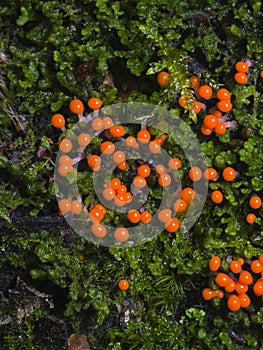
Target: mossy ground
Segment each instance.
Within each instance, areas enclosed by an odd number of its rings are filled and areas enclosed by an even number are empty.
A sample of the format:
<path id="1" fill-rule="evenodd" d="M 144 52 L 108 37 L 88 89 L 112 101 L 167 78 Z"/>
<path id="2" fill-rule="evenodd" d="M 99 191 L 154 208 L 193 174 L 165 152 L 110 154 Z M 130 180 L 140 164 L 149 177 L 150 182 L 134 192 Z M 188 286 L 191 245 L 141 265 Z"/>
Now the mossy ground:
<path id="1" fill-rule="evenodd" d="M 208 267 L 209 258 L 216 254 L 225 259 L 229 256 L 249 259 L 257 256 L 263 252 L 262 208 L 256 212 L 258 218 L 253 226 L 246 224 L 245 217 L 249 210 L 248 199 L 256 193 L 263 198 L 263 79 L 258 75 L 263 68 L 262 28 L 263 22 L 261 1 L 211 1 L 131 0 L 127 1 L 91 0 L 72 1 L 2 0 L 0 11 L 0 58 L 1 62 L 0 85 L 0 237 L 1 241 L 0 256 L 0 349 L 67 349 L 67 339 L 74 331 L 86 335 L 91 349 L 263 349 L 262 325 L 263 313 L 262 299 L 251 296 L 252 302 L 249 308 L 233 314 L 227 309 L 225 299 L 206 303 L 201 297 L 201 289 L 212 283 Z M 105 106 L 112 103 L 132 101 L 160 104 L 188 123 L 196 134 L 207 159 L 207 164 L 221 170 L 228 164 L 238 169 L 239 177 L 233 184 L 220 181 L 211 183 L 209 191 L 220 188 L 226 197 L 222 205 L 216 206 L 208 199 L 199 220 L 187 235 L 179 231 L 175 236 L 165 232 L 143 246 L 122 250 L 97 246 L 78 237 L 57 214 L 53 177 L 56 154 L 61 132 L 54 129 L 50 123 L 51 114 L 59 111 L 67 116 L 67 125 L 70 129 L 78 119 L 67 110 L 70 99 L 79 98 L 84 101 L 93 96 L 101 98 Z M 206 137 L 200 133 L 201 122 L 194 114 L 184 113 L 177 100 L 181 93 L 190 88 L 188 78 L 193 74 L 198 75 L 202 82 L 211 85 L 215 90 L 224 85 L 231 91 L 233 106 L 230 119 L 238 122 L 237 130 L 228 130 L 225 135 Z M 237 85 L 233 78 L 235 61 L 249 59 L 252 64 L 247 85 Z M 155 75 L 162 70 L 168 70 L 172 81 L 167 88 L 159 88 Z M 92 193 L 91 172 L 85 171 L 79 186 L 85 194 Z M 126 293 L 117 288 L 118 280 L 124 277 L 130 281 L 130 288 Z M 174 144 L 167 142 L 168 150 Z"/>

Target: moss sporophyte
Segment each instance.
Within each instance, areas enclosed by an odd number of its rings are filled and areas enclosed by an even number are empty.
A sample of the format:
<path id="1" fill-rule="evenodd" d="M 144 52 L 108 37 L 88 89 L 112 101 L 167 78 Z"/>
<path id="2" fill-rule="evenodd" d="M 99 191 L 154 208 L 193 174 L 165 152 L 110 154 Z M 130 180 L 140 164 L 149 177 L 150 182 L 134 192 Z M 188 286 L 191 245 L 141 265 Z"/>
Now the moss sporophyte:
<path id="1" fill-rule="evenodd" d="M 23 1 L 3 0 L 1 4 L 0 83 L 0 241 L 1 291 L 0 349 L 74 349 L 78 339 L 85 339 L 83 347 L 94 349 L 186 349 L 261 349 L 263 342 L 262 268 L 263 128 L 262 1 L 163 1 L 55 0 L 43 2 L 36 0 Z M 142 110 L 123 107 L 142 105 Z"/>
<path id="2" fill-rule="evenodd" d="M 86 115 L 82 107 L 79 115 L 79 122 L 67 132 L 59 142 L 59 153 L 57 157 L 57 171 L 55 171 L 55 182 L 58 190 L 57 195 L 60 212 L 67 214 L 65 218 L 74 229 L 85 238 L 106 246 L 115 245 L 119 247 L 127 247 L 143 243 L 165 230 L 170 233 L 175 233 L 183 223 L 185 229 L 190 229 L 194 222 L 190 214 L 192 209 L 196 218 L 203 207 L 207 190 L 207 175 L 203 179 L 201 168 L 204 168 L 205 160 L 196 137 L 190 134 L 191 128 L 184 124 L 195 151 L 187 150 L 187 145 L 180 145 L 184 133 L 182 120 L 173 118 L 173 127 L 176 122 L 181 129 L 181 135 L 177 133 L 178 144 L 177 157 L 169 157 L 168 151 L 169 139 L 172 135 L 167 122 L 164 131 L 157 136 L 154 130 L 160 123 L 159 117 L 164 118 L 164 112 L 169 116 L 169 112 L 155 105 L 135 103 L 121 104 L 114 104 L 105 108 L 96 108 L 94 112 Z M 87 194 L 79 191 L 76 186 L 76 174 L 81 163 L 82 172 L 93 173 L 94 181 L 94 197 L 87 202 Z M 192 186 L 197 197 L 193 196 L 193 201 L 186 201 L 181 198 L 181 180 L 178 174 L 179 169 L 183 170 L 186 176 L 186 182 L 193 181 Z M 117 212 L 118 223 L 115 217 L 111 228 L 106 209 Z M 184 170 L 181 163 L 180 155 L 187 151 L 192 160 L 187 161 Z M 80 211 L 72 213 L 71 202 L 76 200 L 81 203 Z M 169 211 L 170 215 L 166 220 L 160 219 L 160 213 Z M 92 148 L 92 141 L 94 136 L 100 140 L 100 144 Z M 81 146 L 79 140 L 84 133 L 88 142 Z M 105 209 L 103 213 L 94 212 L 99 203 Z M 98 227 L 103 233 L 99 234 L 92 224 L 101 223 Z M 140 113 L 146 114 L 143 124 L 137 123 L 141 120 Z M 146 208 L 147 191 L 151 208 Z M 160 174 L 160 162 L 165 164 Z M 68 107 L 72 111 L 72 101 Z M 134 115 L 138 115 L 138 120 L 134 119 Z M 64 203 L 68 203 L 65 211 Z M 186 172 L 186 166 L 191 168 Z M 192 163 L 200 165 L 194 167 Z M 143 213 L 143 220 L 139 219 Z M 139 225 L 126 225 L 130 223 Z M 83 106 L 82 102 L 76 103 Z M 107 117 L 107 123 L 103 122 Z M 183 172 L 179 175 L 183 178 Z"/>

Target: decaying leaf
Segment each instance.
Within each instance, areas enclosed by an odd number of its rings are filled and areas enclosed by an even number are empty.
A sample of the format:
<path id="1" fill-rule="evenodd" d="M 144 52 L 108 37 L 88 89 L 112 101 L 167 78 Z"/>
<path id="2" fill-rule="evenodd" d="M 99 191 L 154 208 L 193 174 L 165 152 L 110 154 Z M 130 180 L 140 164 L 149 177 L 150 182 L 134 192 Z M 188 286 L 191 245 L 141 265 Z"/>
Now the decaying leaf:
<path id="1" fill-rule="evenodd" d="M 69 344 L 68 350 L 90 350 L 90 347 L 87 341 L 87 340 L 86 336 L 80 334 L 74 333 L 73 334 L 72 333 L 68 339 L 68 346 Z"/>

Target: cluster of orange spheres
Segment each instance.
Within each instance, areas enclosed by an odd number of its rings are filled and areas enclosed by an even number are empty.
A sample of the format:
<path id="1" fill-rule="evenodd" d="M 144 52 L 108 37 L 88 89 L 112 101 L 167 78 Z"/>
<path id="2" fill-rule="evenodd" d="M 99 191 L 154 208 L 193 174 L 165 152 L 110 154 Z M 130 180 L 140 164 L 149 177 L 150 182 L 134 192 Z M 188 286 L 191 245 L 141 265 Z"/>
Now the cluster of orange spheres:
<path id="1" fill-rule="evenodd" d="M 235 81 L 239 84 L 246 84 L 248 80 L 248 78 L 247 74 L 249 71 L 249 67 L 248 63 L 247 63 L 243 61 L 239 61 L 235 64 L 235 68 L 236 72 L 234 76 Z"/>
<path id="2" fill-rule="evenodd" d="M 137 149 L 141 147 L 148 147 L 149 154 L 158 154 L 161 150 L 163 144 L 168 137 L 165 133 L 157 137 L 151 133 L 151 128 L 148 129 L 143 127 L 138 131 L 134 131 L 134 136 L 130 135 L 126 135 L 126 129 L 124 125 L 115 125 L 110 116 L 102 116 L 98 113 L 89 120 L 90 124 L 85 131 L 76 136 L 77 144 L 79 151 L 82 155 L 73 159 L 70 153 L 73 148 L 72 141 L 66 135 L 59 143 L 59 149 L 62 154 L 58 160 L 58 175 L 63 178 L 67 178 L 67 175 L 73 171 L 74 165 L 86 156 L 86 163 L 93 172 L 98 172 L 101 168 L 103 159 L 102 155 L 105 155 L 108 162 L 111 161 L 120 171 L 128 171 L 134 165 L 127 157 L 125 151 L 116 149 L 116 142 L 121 138 L 125 143 L 128 149 Z M 181 162 L 179 158 L 171 157 L 167 163 L 159 164 L 154 166 L 147 162 L 140 161 L 136 168 L 136 172 L 130 180 L 128 185 L 115 176 L 109 181 L 104 183 L 101 189 L 101 194 L 105 201 L 111 208 L 113 203 L 118 208 L 132 202 L 134 191 L 137 193 L 149 184 L 149 177 L 156 179 L 157 184 L 161 187 L 168 187 L 173 181 L 172 173 L 181 167 Z M 81 197 L 77 198 L 62 198 L 59 202 L 59 210 L 61 215 L 69 214 L 74 215 L 87 214 L 91 222 L 91 231 L 94 236 L 101 238 L 106 236 L 107 230 L 103 222 L 107 210 L 105 206 L 100 203 L 94 205 L 88 209 L 82 202 Z M 190 187 L 186 187 L 182 189 L 180 198 L 175 198 L 172 209 L 164 208 L 158 212 L 158 220 L 163 224 L 164 230 L 171 233 L 177 231 L 180 226 L 180 222 L 177 217 L 184 214 L 187 210 L 191 202 L 195 197 L 195 191 Z M 153 213 L 142 208 L 138 210 L 132 208 L 127 213 L 127 218 L 130 223 L 135 224 L 148 224 L 152 219 Z M 84 156 L 83 151 L 91 143 L 92 135 L 97 132 L 104 132 L 103 140 L 95 153 Z M 80 100 L 76 99 L 70 102 L 69 107 L 70 111 L 78 115 L 80 121 L 85 121 L 84 112 L 84 105 Z M 117 227 L 114 233 L 114 237 L 117 241 L 124 242 L 128 240 L 129 236 L 129 230 L 124 227 Z M 65 132 L 65 119 L 63 115 L 59 114 L 54 114 L 51 119 L 51 124 Z M 102 105 L 102 101 L 97 98 L 91 98 L 88 102 L 89 109 L 98 110 Z M 192 167 L 189 174 L 194 173 L 194 167 Z M 190 176 L 193 181 L 195 180 L 194 176 Z"/>
<path id="3" fill-rule="evenodd" d="M 229 270 L 228 274 L 219 271 L 221 264 L 221 260 L 219 256 L 213 256 L 209 262 L 209 270 L 214 273 L 215 277 L 214 280 L 219 289 L 204 288 L 202 292 L 202 297 L 206 300 L 210 300 L 216 297 L 222 299 L 225 295 L 227 299 L 227 306 L 230 311 L 236 312 L 241 308 L 245 308 L 249 307 L 251 300 L 249 296 L 249 288 L 253 289 L 251 292 L 257 297 L 263 297 L 263 253 L 256 259 L 244 261 L 244 259 L 240 258 L 233 260 L 229 263 Z"/>
<path id="4" fill-rule="evenodd" d="M 226 123 L 222 113 L 230 112 L 232 108 L 232 104 L 230 100 L 231 95 L 229 91 L 225 88 L 221 88 L 215 93 L 218 100 L 216 107 L 210 109 L 210 113 L 205 116 L 201 128 L 201 132 L 205 135 L 210 135 L 213 131 L 217 134 L 224 134 L 227 128 L 232 124 Z M 208 100 L 215 96 L 212 87 L 208 85 L 201 85 L 200 80 L 198 76 L 191 76 L 189 80 L 196 94 L 197 98 L 200 98 L 204 100 Z M 201 102 L 196 99 L 190 103 L 190 107 L 196 114 L 206 109 L 205 105 Z M 160 72 L 157 77 L 157 81 L 161 86 L 165 86 L 169 81 L 169 74 L 166 72 Z M 185 95 L 181 95 L 178 100 L 179 105 L 184 108 L 188 107 L 186 104 L 187 99 Z"/>
<path id="5" fill-rule="evenodd" d="M 185 93 L 179 97 L 178 102 L 181 107 L 188 110 L 191 109 L 197 114 L 206 109 L 206 107 L 204 103 L 212 98 L 217 98 L 217 104 L 208 110 L 210 111 L 204 116 L 201 128 L 201 133 L 207 136 L 214 132 L 218 135 L 224 134 L 228 128 L 235 128 L 238 123 L 231 121 L 227 121 L 227 114 L 232 110 L 231 95 L 230 91 L 227 88 L 223 87 L 214 92 L 210 85 L 202 85 L 198 76 L 194 75 L 189 78 L 190 84 L 194 90 L 196 97 L 188 106 L 187 103 L 187 96 L 192 96 L 192 90 L 188 89 L 188 93 Z M 234 80 L 239 84 L 245 84 L 248 80 L 249 64 L 244 61 L 238 61 L 235 65 L 236 72 L 234 75 Z M 164 87 L 168 85 L 170 81 L 169 73 L 165 71 L 161 71 L 157 76 L 157 81 L 160 86 Z M 259 76 L 263 77 L 263 71 L 261 71 Z M 197 100 L 201 98 L 201 101 Z"/>
<path id="6" fill-rule="evenodd" d="M 204 173 L 198 166 L 194 166 L 190 168 L 189 172 L 189 176 L 192 181 L 198 181 L 203 177 L 207 180 L 217 180 L 218 176 L 217 170 L 211 167 L 208 168 L 204 170 Z M 236 170 L 231 167 L 226 167 L 222 172 L 222 176 L 224 180 L 229 181 L 233 181 L 236 177 Z"/>
<path id="7" fill-rule="evenodd" d="M 218 173 L 216 169 L 211 167 L 208 168 L 203 171 L 198 167 L 192 167 L 189 171 L 188 176 L 193 181 L 199 181 L 203 176 L 207 180 L 212 181 L 216 181 L 219 177 Z M 237 173 L 235 169 L 229 166 L 229 167 L 224 168 L 221 175 L 224 180 L 230 182 L 236 179 Z M 260 209 L 262 205 L 262 200 L 258 195 L 254 194 L 249 200 L 248 206 L 250 210 L 253 209 L 254 211 Z M 211 192 L 210 197 L 213 203 L 218 204 L 222 203 L 224 196 L 221 190 L 215 190 Z M 256 214 L 249 212 L 246 217 L 247 223 L 252 224 L 256 221 Z"/>
<path id="8" fill-rule="evenodd" d="M 212 99 L 210 98 L 215 97 L 219 100 L 214 107 L 210 108 L 209 113 L 205 115 L 202 121 L 201 129 L 201 133 L 207 136 L 214 132 L 219 135 L 221 135 L 225 133 L 228 127 L 232 127 L 232 123 L 226 121 L 226 117 L 222 114 L 232 111 L 231 95 L 228 89 L 224 88 L 221 88 L 214 93 L 212 87 L 208 85 L 200 85 L 200 79 L 196 76 L 190 77 L 190 81 L 195 90 L 197 96 L 201 98 L 206 101 Z M 179 97 L 179 102 L 180 106 L 180 99 L 183 97 Z M 202 108 L 206 110 L 206 107 Z"/>
<path id="9" fill-rule="evenodd" d="M 78 99 L 75 99 L 70 102 L 69 107 L 70 111 L 76 114 L 80 117 L 84 116 L 83 115 L 84 109 L 84 105 L 82 101 Z M 66 131 L 65 124 L 65 119 L 63 115 L 58 113 L 52 116 L 51 121 L 52 126 L 53 126 L 60 129 L 64 132 Z M 96 110 L 102 107 L 102 102 L 99 98 L 93 97 L 87 101 L 87 103 L 88 107 L 92 110 Z"/>
<path id="10" fill-rule="evenodd" d="M 249 201 L 249 207 L 252 209 L 256 210 L 260 209 L 262 205 L 262 201 L 261 198 L 257 195 L 255 195 L 251 197 Z M 254 223 L 256 219 L 256 215 L 253 213 L 248 213 L 246 217 L 246 219 L 247 223 L 252 224 Z"/>
<path id="11" fill-rule="evenodd" d="M 214 168 L 210 167 L 206 169 L 202 172 L 202 170 L 198 167 L 194 166 L 192 167 L 191 167 L 188 174 L 190 179 L 193 181 L 199 181 L 203 177 L 207 180 L 216 181 L 219 177 L 217 170 Z M 233 181 L 236 177 L 237 173 L 235 169 L 231 167 L 228 167 L 224 168 L 221 175 L 224 180 L 229 182 Z M 223 200 L 223 194 L 220 190 L 216 190 L 211 192 L 211 200 L 216 204 L 220 204 Z"/>
<path id="12" fill-rule="evenodd" d="M 102 193 L 103 197 L 107 202 L 114 201 L 116 206 L 122 206 L 132 201 L 132 193 L 128 189 L 126 185 L 121 182 L 119 178 L 115 177 L 108 183 L 106 183 Z M 145 210 L 140 211 L 135 209 L 128 210 L 127 217 L 131 223 L 136 224 L 140 222 L 143 223 L 148 223 L 152 220 L 152 215 L 149 211 Z M 140 186 L 141 182 L 144 178 L 143 177 L 135 176 L 132 182 Z M 139 173 L 143 165 L 138 168 Z"/>

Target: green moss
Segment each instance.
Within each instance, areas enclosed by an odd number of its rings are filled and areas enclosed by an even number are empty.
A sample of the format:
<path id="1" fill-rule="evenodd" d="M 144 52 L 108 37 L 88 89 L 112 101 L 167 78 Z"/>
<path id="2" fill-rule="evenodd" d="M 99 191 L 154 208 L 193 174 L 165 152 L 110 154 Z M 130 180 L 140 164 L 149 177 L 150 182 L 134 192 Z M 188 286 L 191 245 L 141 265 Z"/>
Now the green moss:
<path id="1" fill-rule="evenodd" d="M 74 331 L 86 332 L 91 345 L 99 349 L 262 349 L 262 300 L 253 297 L 251 308 L 235 313 L 228 312 L 225 299 L 208 303 L 201 299 L 201 291 L 210 277 L 207 267 L 211 255 L 240 256 L 249 259 L 263 253 L 262 208 L 256 211 L 257 218 L 254 225 L 247 224 L 245 217 L 251 210 L 248 203 L 251 196 L 257 194 L 262 197 L 263 140 L 262 81 L 258 74 L 262 69 L 262 5 L 260 1 L 195 1 L 149 0 L 116 1 L 112 0 L 52 1 L 25 0 L 20 2 L 9 0 L 1 3 L 0 16 L 1 41 L 0 46 L 1 69 L 0 78 L 0 188 L 1 250 L 0 265 L 9 264 L 14 267 L 21 267 L 34 283 L 41 281 L 51 283 L 64 292 L 67 298 L 59 317 L 71 322 Z M 70 231 L 62 219 L 58 219 L 53 175 L 58 143 L 64 135 L 50 126 L 50 116 L 58 111 L 66 116 L 68 130 L 78 121 L 68 110 L 69 100 L 78 97 L 84 102 L 92 96 L 101 97 L 105 106 L 118 102 L 148 102 L 170 109 L 172 119 L 179 117 L 189 125 L 199 140 L 209 166 L 217 168 L 219 179 L 209 183 L 208 196 L 200 218 L 189 232 L 179 231 L 175 234 L 162 233 L 155 239 L 141 246 L 123 250 L 103 248 L 85 241 Z M 210 101 L 202 100 L 208 107 L 197 115 L 190 108 L 191 101 L 197 96 L 189 81 L 190 75 L 198 75 L 202 84 L 212 85 L 214 92 L 223 85 L 230 90 L 233 109 L 226 117 L 237 122 L 237 128 L 229 128 L 226 134 L 219 136 L 214 133 L 207 137 L 199 133 L 203 117 L 216 102 L 215 93 Z M 21 325 L 22 334 L 19 339 L 13 331 L 5 334 L 5 346 L 11 349 L 24 346 L 38 348 L 32 342 L 36 317 Z M 92 171 L 82 164 L 78 176 L 79 191 L 84 195 L 86 207 L 91 204 L 95 194 L 92 183 Z M 164 146 L 170 156 L 179 156 L 183 164 L 179 174 L 185 186 L 191 185 L 187 175 L 189 162 L 174 140 L 169 136 Z M 251 59 L 248 84 L 238 85 L 233 79 L 235 61 Z M 154 212 L 162 194 L 153 177 L 146 208 Z M 222 180 L 222 170 L 227 166 L 233 166 L 238 173 L 233 183 Z M 170 83 L 164 87 L 158 87 L 156 76 L 162 69 L 170 73 Z M 119 224 L 123 217 L 109 210 L 104 218 L 107 224 Z M 219 189 L 225 198 L 219 206 L 210 201 L 210 192 Z M 117 288 L 118 279 L 126 277 L 131 285 L 126 293 Z M 96 152 L 101 142 L 98 136 L 92 140 L 89 151 Z M 180 95 L 187 95 L 186 110 L 181 109 L 177 101 Z M 42 220 L 47 218 L 48 224 L 41 227 Z M 123 180 L 128 179 L 128 173 L 122 172 Z M 184 139 L 181 143 L 190 147 L 188 140 Z M 132 127 L 127 129 L 128 135 L 134 132 Z M 159 136 L 157 128 L 152 134 Z"/>

